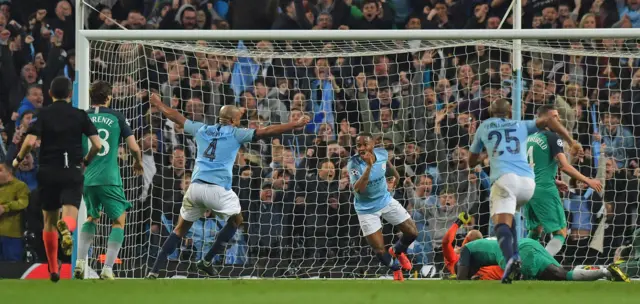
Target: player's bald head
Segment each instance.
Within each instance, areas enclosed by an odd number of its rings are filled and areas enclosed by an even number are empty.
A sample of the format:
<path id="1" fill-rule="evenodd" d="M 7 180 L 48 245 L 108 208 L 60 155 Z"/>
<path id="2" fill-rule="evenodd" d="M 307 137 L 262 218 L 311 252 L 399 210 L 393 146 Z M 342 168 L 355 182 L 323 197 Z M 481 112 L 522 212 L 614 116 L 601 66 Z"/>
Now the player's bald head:
<path id="1" fill-rule="evenodd" d="M 239 110 L 236 106 L 229 105 L 222 107 L 220 110 L 220 123 L 223 124 L 233 124 L 234 121 L 239 118 L 240 108 Z"/>
<path id="2" fill-rule="evenodd" d="M 468 243 L 483 238 L 483 234 L 478 230 L 477 230 L 473 229 L 475 230 L 470 230 L 465 237 L 465 238 L 463 241 L 462 246 L 464 246 Z"/>
<path id="3" fill-rule="evenodd" d="M 489 110 L 491 114 L 492 117 L 502 117 L 506 118 L 511 117 L 511 104 L 507 99 L 501 98 L 502 99 L 495 100 L 490 106 Z"/>

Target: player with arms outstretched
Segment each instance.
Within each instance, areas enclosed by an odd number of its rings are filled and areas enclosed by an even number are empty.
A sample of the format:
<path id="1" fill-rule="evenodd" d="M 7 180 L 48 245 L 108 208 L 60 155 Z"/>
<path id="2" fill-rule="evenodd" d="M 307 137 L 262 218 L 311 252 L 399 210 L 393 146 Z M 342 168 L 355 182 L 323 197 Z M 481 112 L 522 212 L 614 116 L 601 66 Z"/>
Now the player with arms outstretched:
<path id="1" fill-rule="evenodd" d="M 391 171 L 397 184 L 400 177 L 394 166 L 388 160 L 388 152 L 383 148 L 374 148 L 375 141 L 370 134 L 362 133 L 356 139 L 357 154 L 350 159 L 347 165 L 351 184 L 355 193 L 355 200 L 354 204 L 362 232 L 381 264 L 390 268 L 394 273 L 394 280 L 404 281 L 402 269 L 409 271 L 412 267 L 411 263 L 405 253 L 407 249 L 417 237 L 417 227 L 406 210 L 399 202 L 394 199 L 388 189 L 385 174 L 387 169 Z M 380 217 L 398 228 L 402 232 L 402 236 L 393 247 L 386 251 L 381 229 L 382 225 Z"/>
<path id="2" fill-rule="evenodd" d="M 504 283 L 510 283 L 515 278 L 519 277 L 519 258 L 517 252 L 517 243 L 514 222 L 514 215 L 518 207 L 529 201 L 533 194 L 535 188 L 534 173 L 527 160 L 526 151 L 527 136 L 541 129 L 547 128 L 559 134 L 574 147 L 579 147 L 564 127 L 556 119 L 540 118 L 534 121 L 517 121 L 511 119 L 511 103 L 505 99 L 499 99 L 492 103 L 489 109 L 492 117 L 482 122 L 479 127 L 470 148 L 469 165 L 474 168 L 478 163 L 479 155 L 485 146 L 489 157 L 491 174 L 490 179 L 492 184 L 490 198 L 492 219 L 495 225 L 495 233 L 498 239 L 504 258 L 508 261 L 502 281 Z"/>
<path id="3" fill-rule="evenodd" d="M 152 94 L 150 101 L 152 105 L 160 110 L 164 116 L 179 126 L 184 126 L 185 133 L 193 136 L 196 142 L 197 152 L 196 162 L 191 183 L 186 192 L 183 200 L 177 225 L 165 242 L 147 278 L 154 279 L 158 277 L 160 267 L 166 263 L 168 255 L 175 251 L 181 240 L 189 230 L 195 221 L 204 216 L 206 210 L 212 210 L 215 214 L 227 217 L 226 224 L 219 232 L 212 247 L 196 265 L 199 270 L 212 277 L 216 274 L 211 262 L 216 255 L 223 252 L 228 242 L 235 234 L 238 228 L 243 222 L 239 197 L 231 190 L 232 182 L 232 168 L 241 145 L 261 138 L 279 135 L 306 125 L 310 120 L 308 116 L 301 117 L 298 121 L 256 129 L 238 128 L 244 110 L 231 105 L 223 106 L 220 110 L 218 124 L 209 125 L 199 122 L 188 120 L 176 110 L 165 106 L 157 94 Z"/>
<path id="4" fill-rule="evenodd" d="M 457 277 L 456 272 L 456 266 L 460 258 L 460 254 L 455 249 L 452 244 L 458 229 L 464 225 L 469 223 L 472 218 L 464 212 L 462 212 L 446 233 L 442 241 L 442 249 L 445 265 L 452 275 L 452 278 Z M 471 275 L 474 278 L 481 280 L 500 280 L 503 274 L 503 269 L 496 265 L 490 266 L 481 266 L 476 273 Z M 462 247 L 457 250 L 462 251 L 465 245 L 476 240 L 482 239 L 483 237 L 482 233 L 478 230 L 470 230 L 467 234 L 461 246 Z"/>
<path id="5" fill-rule="evenodd" d="M 546 250 L 554 257 L 561 249 L 566 239 L 567 233 L 567 223 L 563 204 L 559 194 L 558 188 L 566 188 L 567 186 L 556 178 L 559 168 L 571 177 L 583 182 L 596 191 L 601 193 L 603 185 L 597 180 L 587 178 L 572 166 L 564 153 L 563 142 L 556 133 L 545 129 L 529 136 L 527 140 L 527 154 L 530 166 L 534 169 L 536 186 L 533 196 L 524 207 L 524 212 L 529 238 L 538 240 L 542 232 L 553 233 L 553 239 L 547 244 Z M 560 121 L 558 111 L 551 105 L 543 105 L 538 110 L 537 117 Z"/>
<path id="6" fill-rule="evenodd" d="M 90 93 L 91 107 L 87 112 L 90 119 L 96 127 L 102 143 L 102 148 L 85 171 L 84 190 L 84 199 L 87 210 L 87 218 L 80 230 L 79 238 L 83 241 L 79 242 L 78 257 L 74 271 L 74 277 L 78 279 L 84 279 L 86 259 L 89 249 L 93 242 L 101 211 L 103 211 L 112 223 L 112 227 L 107 244 L 106 260 L 100 275 L 101 279 L 110 280 L 114 279 L 112 268 L 114 264 L 124 240 L 124 228 L 127 210 L 132 206 L 125 196 L 118 163 L 118 148 L 121 138 L 125 141 L 134 158 L 133 170 L 137 174 L 141 174 L 143 169 L 141 152 L 132 131 L 123 115 L 109 108 L 112 97 L 112 86 L 105 81 L 98 81 L 92 84 Z M 90 148 L 86 139 L 83 144 L 86 151 Z"/>

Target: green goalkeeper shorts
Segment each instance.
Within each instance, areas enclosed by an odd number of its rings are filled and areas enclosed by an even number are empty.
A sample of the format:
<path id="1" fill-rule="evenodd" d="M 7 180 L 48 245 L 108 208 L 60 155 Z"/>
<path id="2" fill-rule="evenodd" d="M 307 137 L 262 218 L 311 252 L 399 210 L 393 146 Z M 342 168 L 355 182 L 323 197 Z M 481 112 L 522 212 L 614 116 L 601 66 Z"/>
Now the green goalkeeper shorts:
<path id="1" fill-rule="evenodd" d="M 530 200 L 524 207 L 524 213 L 526 221 L 526 226 L 527 230 L 534 230 L 541 225 L 546 233 L 551 233 L 567 227 L 567 223 L 565 214 L 563 204 L 556 187 L 536 187 L 533 196 Z"/>
<path id="2" fill-rule="evenodd" d="M 519 240 L 518 249 L 522 264 L 521 268 L 521 272 L 525 280 L 534 280 L 538 278 L 538 275 L 542 273 L 545 269 L 551 265 L 561 266 L 546 250 L 538 241 L 526 238 Z"/>
<path id="3" fill-rule="evenodd" d="M 132 206 L 126 199 L 122 186 L 84 186 L 84 199 L 88 215 L 96 219 L 100 217 L 100 212 L 103 211 L 110 220 L 115 220 L 118 218 L 127 210 Z"/>

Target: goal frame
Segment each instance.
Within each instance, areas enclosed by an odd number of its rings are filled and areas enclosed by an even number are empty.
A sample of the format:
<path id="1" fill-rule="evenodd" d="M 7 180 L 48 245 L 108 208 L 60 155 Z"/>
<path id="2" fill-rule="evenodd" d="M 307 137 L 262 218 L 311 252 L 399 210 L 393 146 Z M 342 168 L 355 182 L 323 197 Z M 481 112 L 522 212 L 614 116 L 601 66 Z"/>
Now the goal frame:
<path id="1" fill-rule="evenodd" d="M 308 41 L 329 40 L 350 40 L 355 41 L 378 40 L 450 40 L 513 40 L 513 54 L 512 62 L 515 75 L 514 98 L 519 99 L 514 103 L 513 112 L 513 117 L 519 118 L 521 110 L 522 66 L 521 41 L 529 39 L 557 39 L 561 40 L 576 39 L 597 39 L 610 38 L 619 39 L 640 38 L 640 28 L 592 29 L 521 29 L 520 0 L 514 0 L 514 29 L 488 30 L 370 30 L 363 31 L 355 30 L 204 30 L 197 31 L 191 30 L 85 30 L 84 26 L 87 20 L 89 7 L 84 7 L 84 0 L 77 0 L 76 5 L 76 45 L 75 49 L 76 65 L 74 88 L 74 105 L 81 109 L 87 109 L 89 105 L 90 71 L 90 40 L 127 40 L 132 41 L 165 40 L 195 41 L 200 40 L 214 41 L 219 40 L 304 40 Z M 79 241 L 77 229 L 74 233 L 74 248 L 71 261 L 73 269 L 78 258 L 88 261 L 86 257 L 77 257 L 77 245 Z M 84 223 L 87 215 L 83 200 L 78 213 L 77 227 L 81 227 Z"/>

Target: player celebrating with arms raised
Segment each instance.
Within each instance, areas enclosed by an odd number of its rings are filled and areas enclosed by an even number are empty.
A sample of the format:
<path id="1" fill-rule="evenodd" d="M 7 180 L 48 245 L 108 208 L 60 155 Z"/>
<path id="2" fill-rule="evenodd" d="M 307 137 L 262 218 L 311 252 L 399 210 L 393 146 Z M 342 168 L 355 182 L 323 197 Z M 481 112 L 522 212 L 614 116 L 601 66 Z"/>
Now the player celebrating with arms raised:
<path id="1" fill-rule="evenodd" d="M 490 198 L 492 219 L 495 225 L 494 229 L 507 265 L 502 279 L 502 283 L 509 283 L 519 276 L 520 261 L 517 252 L 517 244 L 515 228 L 513 221 L 517 208 L 528 201 L 532 196 L 535 188 L 534 173 L 527 161 L 526 150 L 526 142 L 528 135 L 537 132 L 539 128 L 547 128 L 559 134 L 574 147 L 579 148 L 566 129 L 556 119 L 540 118 L 534 121 L 517 121 L 511 119 L 511 103 L 505 99 L 500 99 L 493 102 L 490 107 L 491 118 L 486 120 L 479 126 L 475 137 L 470 149 L 469 163 L 470 167 L 475 167 L 478 163 L 479 155 L 485 146 L 489 157 L 491 174 L 490 179 L 492 184 Z"/>
<path id="2" fill-rule="evenodd" d="M 524 207 L 524 212 L 529 238 L 538 240 L 542 231 L 553 234 L 553 239 L 547 244 L 546 249 L 552 256 L 556 255 L 563 246 L 567 233 L 567 224 L 562 201 L 559 194 L 558 188 L 567 187 L 564 183 L 555 180 L 559 168 L 571 177 L 583 182 L 596 191 L 601 193 L 603 185 L 597 180 L 588 178 L 583 175 L 570 164 L 563 150 L 563 142 L 556 133 L 546 130 L 530 135 L 527 141 L 527 154 L 530 166 L 534 169 L 536 186 L 533 196 Z M 538 110 L 537 117 L 560 121 L 558 111 L 551 105 L 543 105 Z"/>
<path id="3" fill-rule="evenodd" d="M 241 145 L 259 138 L 274 136 L 305 126 L 310 120 L 308 116 L 301 117 L 298 121 L 256 129 L 238 128 L 244 110 L 231 105 L 223 106 L 220 110 L 218 124 L 210 125 L 188 120 L 176 110 L 169 107 L 162 103 L 160 96 L 153 94 L 150 99 L 151 104 L 160 110 L 166 118 L 174 122 L 178 126 L 184 126 L 184 132 L 194 137 L 197 148 L 196 162 L 191 183 L 185 194 L 177 224 L 174 230 L 164 243 L 158 256 L 147 278 L 152 279 L 157 278 L 160 267 L 166 263 L 168 255 L 175 251 L 181 240 L 189 230 L 195 221 L 204 216 L 205 211 L 210 209 L 216 214 L 227 217 L 226 224 L 219 232 L 213 245 L 202 260 L 198 261 L 196 267 L 210 276 L 215 275 L 211 260 L 218 254 L 223 252 L 228 242 L 235 234 L 238 228 L 243 222 L 239 197 L 231 190 L 232 182 L 232 168 Z"/>
<path id="4" fill-rule="evenodd" d="M 409 271 L 412 266 L 405 253 L 407 249 L 417 237 L 417 227 L 406 210 L 399 202 L 394 199 L 388 189 L 385 174 L 387 169 L 391 170 L 397 184 L 400 177 L 394 166 L 388 160 L 388 152 L 383 148 L 374 148 L 374 141 L 370 134 L 362 133 L 356 139 L 357 154 L 350 159 L 347 166 L 350 178 L 350 182 L 355 192 L 355 208 L 363 234 L 372 248 L 380 263 L 394 271 L 394 280 L 404 281 L 402 269 Z M 382 225 L 380 217 L 398 228 L 402 232 L 402 236 L 393 247 L 386 251 L 381 229 Z"/>
<path id="5" fill-rule="evenodd" d="M 85 260 L 96 233 L 96 226 L 102 210 L 112 222 L 112 227 L 107 244 L 106 260 L 100 275 L 101 279 L 114 280 L 112 268 L 114 264 L 124 240 L 124 228 L 126 216 L 126 211 L 132 205 L 126 200 L 118 163 L 118 148 L 121 137 L 126 142 L 135 160 L 133 167 L 136 174 L 141 174 L 143 169 L 141 151 L 132 132 L 124 116 L 120 113 L 108 108 L 112 98 L 112 86 L 103 80 L 93 83 L 90 90 L 91 108 L 87 111 L 90 119 L 96 127 L 102 142 L 102 149 L 85 171 L 84 196 L 88 216 L 80 231 L 79 237 L 82 241 L 78 248 L 78 258 L 74 272 L 75 279 L 83 279 L 85 270 Z M 89 150 L 86 144 L 84 150 Z"/>

